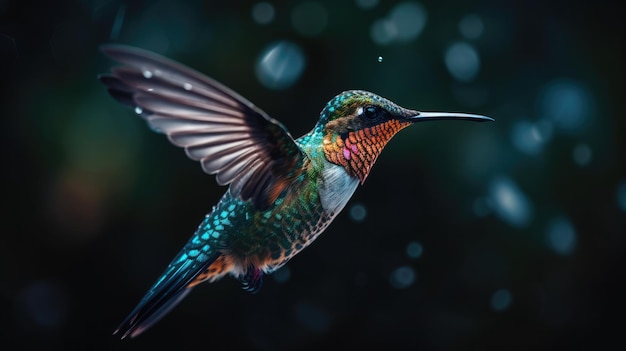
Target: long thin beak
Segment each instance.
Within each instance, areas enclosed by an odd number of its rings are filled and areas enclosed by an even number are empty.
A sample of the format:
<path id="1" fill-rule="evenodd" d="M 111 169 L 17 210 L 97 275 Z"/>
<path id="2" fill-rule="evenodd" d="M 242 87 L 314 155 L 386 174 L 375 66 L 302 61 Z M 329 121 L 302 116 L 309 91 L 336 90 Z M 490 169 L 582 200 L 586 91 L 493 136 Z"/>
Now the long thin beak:
<path id="1" fill-rule="evenodd" d="M 490 121 L 495 121 L 493 118 L 485 116 L 472 114 L 461 113 L 439 112 L 420 112 L 414 111 L 418 113 L 417 114 L 408 118 L 411 122 L 431 121 L 436 120 L 466 120 L 479 122 Z"/>

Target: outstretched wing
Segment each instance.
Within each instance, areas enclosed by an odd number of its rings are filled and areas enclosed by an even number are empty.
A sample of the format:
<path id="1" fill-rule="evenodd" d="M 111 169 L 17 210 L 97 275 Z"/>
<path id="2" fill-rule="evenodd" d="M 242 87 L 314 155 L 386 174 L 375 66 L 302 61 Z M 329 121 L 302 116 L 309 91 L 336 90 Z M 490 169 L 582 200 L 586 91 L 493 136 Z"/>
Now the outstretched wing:
<path id="1" fill-rule="evenodd" d="M 102 52 L 124 65 L 112 69 L 111 74 L 100 75 L 99 79 L 106 85 L 110 94 L 120 102 L 135 109 L 155 131 L 164 133 L 173 144 L 183 148 L 191 159 L 200 161 L 205 173 L 215 174 L 219 185 L 230 185 L 231 195 L 239 197 L 243 200 L 251 200 L 258 209 L 268 208 L 289 183 L 290 178 L 296 176 L 303 161 L 304 155 L 284 126 L 235 92 L 201 73 L 159 55 L 132 47 L 117 45 L 102 46 Z"/>

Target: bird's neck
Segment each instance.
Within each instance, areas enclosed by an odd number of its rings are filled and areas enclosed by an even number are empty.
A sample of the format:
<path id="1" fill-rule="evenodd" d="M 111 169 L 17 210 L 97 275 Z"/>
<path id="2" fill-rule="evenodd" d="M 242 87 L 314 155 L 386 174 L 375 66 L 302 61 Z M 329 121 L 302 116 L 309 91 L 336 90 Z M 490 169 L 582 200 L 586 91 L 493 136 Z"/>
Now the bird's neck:
<path id="1" fill-rule="evenodd" d="M 322 141 L 322 148 L 325 158 L 331 163 L 342 166 L 348 174 L 359 179 L 360 183 L 363 184 L 376 160 L 388 142 L 396 133 L 411 124 L 407 122 L 402 122 L 395 120 L 392 120 L 372 127 L 340 134 L 332 132 L 331 126 L 325 126 Z"/>
<path id="2" fill-rule="evenodd" d="M 317 128 L 297 139 L 296 142 L 302 151 L 307 155 L 304 165 L 305 172 L 300 180 L 307 180 L 300 184 L 310 191 L 314 191 L 318 194 L 322 206 L 326 213 L 329 217 L 326 219 L 332 220 L 344 207 L 358 186 L 360 180 L 355 176 L 348 173 L 345 168 L 340 165 L 334 164 L 328 161 L 325 155 L 323 146 L 324 135 L 321 131 L 321 128 Z M 299 193 L 308 198 L 307 191 Z"/>

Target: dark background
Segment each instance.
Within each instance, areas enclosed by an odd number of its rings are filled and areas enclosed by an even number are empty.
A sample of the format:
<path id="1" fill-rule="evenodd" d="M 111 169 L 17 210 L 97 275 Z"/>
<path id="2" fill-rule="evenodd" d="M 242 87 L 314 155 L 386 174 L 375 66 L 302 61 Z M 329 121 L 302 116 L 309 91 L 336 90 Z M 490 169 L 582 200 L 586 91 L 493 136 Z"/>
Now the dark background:
<path id="1" fill-rule="evenodd" d="M 624 14 L 613 1 L 420 1 L 428 19 L 418 36 L 385 45 L 374 41 L 370 29 L 402 2 L 376 0 L 370 9 L 359 5 L 368 1 L 321 1 L 315 5 L 272 1 L 275 16 L 267 25 L 256 22 L 251 14 L 256 2 L 95 1 L 37 2 L 0 0 L 0 23 L 3 207 L 0 253 L 0 348 L 8 350 L 45 349 L 145 349 L 176 344 L 176 349 L 317 349 L 325 347 L 404 347 L 412 349 L 510 349 L 601 348 L 613 341 L 623 346 L 626 197 L 624 97 Z M 266 281 L 259 295 L 246 293 L 233 278 L 201 286 L 156 326 L 136 339 L 120 341 L 111 334 L 225 191 L 179 150 L 110 98 L 95 77 L 113 65 L 98 50 L 99 44 L 119 42 L 154 50 L 206 73 L 242 94 L 299 136 L 312 128 L 323 105 L 336 94 L 347 89 L 368 89 L 413 109 L 475 112 L 495 117 L 496 123 L 440 122 L 420 124 L 402 132 L 389 144 L 364 185 L 327 231 L 312 245 Z M 307 61 L 296 83 L 281 91 L 264 87 L 254 72 L 264 48 L 282 39 L 298 45 Z M 481 61 L 475 76 L 459 80 L 446 65 L 443 53 L 458 41 L 470 45 Z M 458 25 L 471 14 L 479 18 L 478 35 L 464 35 Z M 350 214 L 365 208 L 363 220 Z"/>

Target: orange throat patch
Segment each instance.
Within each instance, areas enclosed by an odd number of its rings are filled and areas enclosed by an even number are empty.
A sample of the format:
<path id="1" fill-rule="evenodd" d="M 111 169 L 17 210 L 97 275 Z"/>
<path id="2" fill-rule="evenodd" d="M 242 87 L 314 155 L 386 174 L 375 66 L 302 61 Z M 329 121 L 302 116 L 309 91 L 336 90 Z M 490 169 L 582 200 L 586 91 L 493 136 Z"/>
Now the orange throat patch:
<path id="1" fill-rule="evenodd" d="M 340 135 L 334 134 L 327 134 L 323 140 L 323 149 L 327 160 L 332 163 L 343 166 L 348 173 L 358 178 L 362 185 L 365 180 L 377 158 L 385 146 L 394 135 L 401 130 L 411 124 L 410 122 L 403 122 L 396 120 L 390 120 L 385 123 Z"/>

